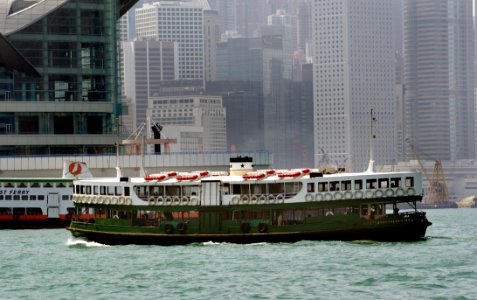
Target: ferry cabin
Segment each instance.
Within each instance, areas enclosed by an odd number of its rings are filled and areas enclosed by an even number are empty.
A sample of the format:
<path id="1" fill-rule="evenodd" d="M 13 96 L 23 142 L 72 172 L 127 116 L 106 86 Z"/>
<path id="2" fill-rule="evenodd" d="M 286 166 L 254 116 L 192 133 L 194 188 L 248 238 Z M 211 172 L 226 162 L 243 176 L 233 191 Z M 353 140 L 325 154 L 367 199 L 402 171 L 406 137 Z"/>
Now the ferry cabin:
<path id="1" fill-rule="evenodd" d="M 8 179 L 0 179 L 0 228 L 33 228 L 56 227 L 64 227 L 68 225 L 75 211 L 72 201 L 73 187 L 73 179 L 38 179 L 34 178 L 14 179 Z"/>
<path id="2" fill-rule="evenodd" d="M 141 232 L 160 233 L 225 233 L 259 233 L 287 231 L 292 230 L 291 226 L 300 231 L 316 231 L 316 227 L 334 229 L 361 220 L 373 221 L 366 226 L 376 225 L 378 221 L 389 222 L 398 217 L 397 204 L 405 202 L 415 205 L 422 197 L 421 174 L 414 172 L 384 173 L 371 173 L 325 174 L 311 173 L 291 178 L 274 175 L 261 179 L 244 180 L 244 176 L 209 176 L 195 180 L 180 181 L 175 177 L 162 180 L 148 180 L 141 178 L 122 178 L 113 182 L 109 180 L 85 180 L 75 181 L 75 193 L 73 200 L 77 207 L 78 220 L 85 222 L 74 224 L 76 228 L 88 228 L 88 223 L 95 223 L 96 228 L 104 224 L 104 230 L 124 230 L 114 226 L 140 227 Z M 86 211 L 88 216 L 82 216 Z"/>

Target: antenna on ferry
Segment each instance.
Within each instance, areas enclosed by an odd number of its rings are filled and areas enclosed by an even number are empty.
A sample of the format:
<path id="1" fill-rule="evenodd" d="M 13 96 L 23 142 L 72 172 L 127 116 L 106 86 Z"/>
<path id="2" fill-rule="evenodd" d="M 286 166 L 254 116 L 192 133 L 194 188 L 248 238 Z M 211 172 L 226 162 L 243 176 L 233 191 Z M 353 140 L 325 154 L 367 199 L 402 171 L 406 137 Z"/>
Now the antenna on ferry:
<path id="1" fill-rule="evenodd" d="M 373 173 L 374 171 L 374 165 L 373 150 L 375 135 L 374 130 L 376 119 L 374 116 L 374 113 L 372 108 L 371 110 L 371 121 L 369 145 L 370 150 L 370 154 L 368 168 L 366 171 L 368 173 Z"/>

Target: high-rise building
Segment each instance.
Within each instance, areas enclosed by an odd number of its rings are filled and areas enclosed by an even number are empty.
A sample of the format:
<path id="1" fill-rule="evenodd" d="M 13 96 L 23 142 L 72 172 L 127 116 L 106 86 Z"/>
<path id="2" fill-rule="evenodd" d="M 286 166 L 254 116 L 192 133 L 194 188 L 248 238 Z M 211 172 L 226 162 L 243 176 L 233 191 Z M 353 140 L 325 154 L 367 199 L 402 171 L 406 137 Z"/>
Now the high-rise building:
<path id="1" fill-rule="evenodd" d="M 9 61 L 14 65 L 1 64 L 9 69 L 0 69 L 0 96 L 4 102 L 0 110 L 0 153 L 29 155 L 44 154 L 73 154 L 113 152 L 116 139 L 115 119 L 121 114 L 119 98 L 117 43 L 117 21 L 136 1 L 103 0 L 100 5 L 91 0 L 47 0 L 45 1 L 3 1 L 0 5 L 0 31 L 9 42 L 0 48 L 2 54 L 9 51 L 20 55 L 24 60 Z M 10 69 L 20 70 L 22 65 L 34 67 L 33 72 L 17 72 Z"/>
<path id="2" fill-rule="evenodd" d="M 321 0 L 312 2 L 314 55 L 314 107 L 315 121 L 314 125 L 315 161 L 317 165 L 330 164 L 345 165 L 356 170 L 364 170 L 369 160 L 369 150 L 371 131 L 371 109 L 377 119 L 374 144 L 374 160 L 379 164 L 393 163 L 395 159 L 395 139 L 394 62 L 392 19 L 392 0 Z"/>
<path id="3" fill-rule="evenodd" d="M 216 57 L 217 45 L 220 41 L 220 37 L 219 16 L 216 10 L 205 10 L 204 13 L 204 75 L 205 81 L 212 81 L 216 79 L 217 72 L 216 63 Z"/>
<path id="4" fill-rule="evenodd" d="M 150 4 L 146 3 L 140 8 L 136 9 L 136 33 L 138 38 L 149 38 L 161 41 L 177 42 L 179 47 L 179 78 L 183 80 L 191 80 L 204 79 L 204 10 L 210 10 L 207 0 L 193 0 L 189 1 L 165 1 L 155 2 Z"/>
<path id="5" fill-rule="evenodd" d="M 404 52 L 405 120 L 405 141 L 413 146 L 421 158 L 433 160 L 453 160 L 462 158 L 475 159 L 475 140 L 474 57 L 474 40 L 473 29 L 472 0 L 452 0 L 446 1 L 424 0 L 404 0 Z M 414 159 L 412 153 L 407 153 L 408 159 Z"/>
<path id="6" fill-rule="evenodd" d="M 219 152 L 227 151 L 226 120 L 226 111 L 222 103 L 222 99 L 220 96 L 198 95 L 185 95 L 181 96 L 169 96 L 153 97 L 149 98 L 149 117 L 160 124 L 168 135 L 178 139 L 178 145 L 171 145 L 171 151 L 190 152 L 214 151 Z"/>
<path id="7" fill-rule="evenodd" d="M 220 28 L 221 32 L 233 31 L 237 31 L 237 0 L 208 0 L 211 8 L 217 11 L 220 19 Z"/>
<path id="8" fill-rule="evenodd" d="M 131 116 L 131 124 L 123 124 L 127 127 L 133 130 L 145 121 L 147 116 L 148 98 L 160 95 L 160 90 L 164 81 L 178 80 L 178 44 L 173 42 L 165 42 L 149 39 L 139 40 L 126 42 L 122 42 L 122 47 L 124 54 L 124 76 L 125 94 L 126 98 L 131 100 L 128 111 Z"/>

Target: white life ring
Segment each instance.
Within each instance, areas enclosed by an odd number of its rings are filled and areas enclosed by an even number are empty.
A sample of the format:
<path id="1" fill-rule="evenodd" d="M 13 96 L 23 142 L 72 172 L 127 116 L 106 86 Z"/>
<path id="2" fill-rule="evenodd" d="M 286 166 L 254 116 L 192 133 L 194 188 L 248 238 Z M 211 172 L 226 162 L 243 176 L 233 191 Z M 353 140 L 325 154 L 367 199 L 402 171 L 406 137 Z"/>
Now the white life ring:
<path id="1" fill-rule="evenodd" d="M 380 198 L 384 196 L 384 192 L 381 190 L 377 190 L 375 193 L 375 197 Z"/>
<path id="2" fill-rule="evenodd" d="M 274 204 L 276 200 L 275 196 L 271 194 L 270 193 L 267 197 L 267 203 L 270 204 Z"/>
<path id="3" fill-rule="evenodd" d="M 184 196 L 181 198 L 180 205 L 184 206 L 187 206 L 189 203 L 189 198 L 187 196 Z"/>
<path id="4" fill-rule="evenodd" d="M 309 193 L 308 192 L 305 196 L 305 201 L 307 202 L 311 202 L 315 199 L 313 199 L 313 195 Z"/>
<path id="5" fill-rule="evenodd" d="M 189 203 L 191 206 L 195 206 L 199 204 L 199 200 L 197 196 L 191 196 Z"/>
<path id="6" fill-rule="evenodd" d="M 172 205 L 173 202 L 171 197 L 170 196 L 166 196 L 164 202 L 165 205 Z"/>
<path id="7" fill-rule="evenodd" d="M 125 197 L 125 201 L 124 199 L 125 203 L 125 205 L 129 205 L 128 206 L 132 204 L 132 198 L 130 197 Z"/>
<path id="8" fill-rule="evenodd" d="M 276 199 L 276 203 L 279 204 L 285 203 L 284 202 L 284 198 L 283 194 L 278 194 L 280 195 L 277 195 Z"/>
<path id="9" fill-rule="evenodd" d="M 390 197 L 394 196 L 394 192 L 393 189 L 387 189 L 385 193 L 386 196 L 389 197 Z"/>
<path id="10" fill-rule="evenodd" d="M 160 206 L 164 205 L 164 198 L 161 196 L 159 196 L 158 198 L 157 196 L 156 205 Z"/>
<path id="11" fill-rule="evenodd" d="M 87 204 L 91 204 L 92 200 L 90 196 L 88 196 L 86 202 Z"/>
<path id="12" fill-rule="evenodd" d="M 258 204 L 266 204 L 267 200 L 267 199 L 266 195 L 263 195 L 263 194 L 259 196 L 258 199 Z"/>
<path id="13" fill-rule="evenodd" d="M 398 188 L 396 192 L 396 195 L 399 196 L 404 196 L 404 190 L 402 188 Z"/>
<path id="14" fill-rule="evenodd" d="M 104 204 L 107 205 L 111 204 L 110 199 L 106 198 L 103 198 Z"/>
<path id="15" fill-rule="evenodd" d="M 323 196 L 319 193 L 318 192 L 315 196 L 315 201 L 318 202 L 319 202 L 323 200 Z"/>
<path id="16" fill-rule="evenodd" d="M 257 204 L 258 202 L 258 196 L 256 195 L 251 195 L 250 199 L 250 203 L 253 204 Z"/>
<path id="17" fill-rule="evenodd" d="M 110 203 L 113 205 L 117 205 L 118 203 L 118 199 L 116 198 L 110 199 L 109 197 L 107 198 L 106 198 L 105 202 L 107 202 L 111 201 Z"/>
<path id="18" fill-rule="evenodd" d="M 148 205 L 151 206 L 156 205 L 157 201 L 156 203 L 156 198 L 152 196 L 150 198 L 149 196 Z"/>
<path id="19" fill-rule="evenodd" d="M 374 191 L 370 190 L 367 190 L 365 194 L 365 197 L 368 198 L 374 198 Z"/>
<path id="20" fill-rule="evenodd" d="M 172 199 L 174 207 L 175 206 L 176 206 L 180 205 L 181 201 L 181 200 L 178 196 L 174 196 Z"/>
<path id="21" fill-rule="evenodd" d="M 355 199 L 362 199 L 363 197 L 363 192 L 361 191 L 356 191 L 354 195 Z"/>
<path id="22" fill-rule="evenodd" d="M 408 188 L 407 191 L 407 195 L 411 196 L 415 195 L 415 189 L 411 187 L 412 188 Z"/>
<path id="23" fill-rule="evenodd" d="M 91 202 L 93 203 L 91 204 L 98 204 L 98 198 L 95 196 L 90 197 L 92 198 Z"/>
<path id="24" fill-rule="evenodd" d="M 334 200 L 342 200 L 343 198 L 343 194 L 342 194 L 339 192 L 335 192 L 334 195 Z"/>
<path id="25" fill-rule="evenodd" d="M 331 201 L 333 198 L 332 194 L 328 192 L 326 193 L 325 193 L 324 197 L 325 201 Z"/>
<path id="26" fill-rule="evenodd" d="M 118 199 L 117 203 L 119 204 L 117 205 L 124 205 L 125 204 L 125 200 L 123 199 Z M 118 197 L 113 197 L 113 199 L 112 200 L 116 198 Z"/>
<path id="27" fill-rule="evenodd" d="M 125 198 L 121 196 L 122 197 L 119 197 L 117 201 L 121 200 L 122 198 L 123 200 L 123 202 Z"/>
<path id="28" fill-rule="evenodd" d="M 239 196 L 233 196 L 230 202 L 231 205 L 238 205 L 240 200 Z"/>
<path id="29" fill-rule="evenodd" d="M 346 191 L 344 195 L 344 198 L 347 199 L 352 199 L 353 197 L 353 196 L 352 192 L 348 191 Z"/>
<path id="30" fill-rule="evenodd" d="M 104 203 L 104 198 L 102 197 L 98 197 L 97 199 L 97 203 L 101 205 Z M 96 196 L 95 197 L 96 199 Z"/>
<path id="31" fill-rule="evenodd" d="M 248 195 L 242 195 L 240 199 L 240 203 L 243 204 L 249 204 L 250 199 L 249 199 Z"/>

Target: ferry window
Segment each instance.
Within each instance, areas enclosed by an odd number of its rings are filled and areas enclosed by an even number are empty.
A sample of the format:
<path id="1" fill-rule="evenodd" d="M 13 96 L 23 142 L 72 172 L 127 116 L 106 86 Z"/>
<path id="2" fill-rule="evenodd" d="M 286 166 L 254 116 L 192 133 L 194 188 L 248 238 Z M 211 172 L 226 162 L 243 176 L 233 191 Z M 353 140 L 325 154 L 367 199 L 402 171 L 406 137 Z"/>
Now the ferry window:
<path id="1" fill-rule="evenodd" d="M 62 200 L 67 201 L 65 200 L 69 200 L 69 195 L 62 195 Z"/>
<path id="2" fill-rule="evenodd" d="M 5 200 L 12 200 L 12 196 L 10 195 L 6 195 L 5 198 Z"/>
<path id="3" fill-rule="evenodd" d="M 36 182 L 34 183 L 32 183 L 31 186 L 33 188 L 39 188 L 40 186 L 40 184 Z"/>
<path id="4" fill-rule="evenodd" d="M 69 187 L 73 187 L 74 186 L 73 183 L 69 183 L 68 186 Z"/>
<path id="5" fill-rule="evenodd" d="M 106 187 L 104 186 L 100 186 L 100 195 L 106 195 Z"/>
<path id="6" fill-rule="evenodd" d="M 149 189 L 150 189 L 149 194 L 155 196 L 162 196 L 161 192 L 160 194 L 159 186 L 150 186 Z"/>
<path id="7" fill-rule="evenodd" d="M 29 200 L 34 201 L 36 200 L 37 196 L 35 195 L 30 195 L 29 198 Z"/>
<path id="8" fill-rule="evenodd" d="M 86 190 L 85 194 L 91 194 L 91 186 L 86 186 Z"/>
<path id="9" fill-rule="evenodd" d="M 250 194 L 250 188 L 249 184 L 242 184 L 241 186 L 240 184 L 241 189 L 240 194 Z"/>
<path id="10" fill-rule="evenodd" d="M 38 196 L 37 200 L 41 201 L 45 200 L 45 196 L 43 195 L 38 195 Z"/>
<path id="11" fill-rule="evenodd" d="M 16 215 L 24 215 L 25 213 L 25 208 L 13 208 L 13 214 Z"/>
<path id="12" fill-rule="evenodd" d="M 93 186 L 93 193 L 94 195 L 98 195 L 98 186 Z"/>
<path id="13" fill-rule="evenodd" d="M 232 185 L 232 194 L 240 194 L 240 185 L 236 184 Z"/>
<path id="14" fill-rule="evenodd" d="M 28 195 L 22 195 L 21 199 L 24 200 L 28 200 Z"/>
<path id="15" fill-rule="evenodd" d="M 107 194 L 110 195 L 114 195 L 114 191 L 115 187 L 113 186 L 108 186 L 107 189 Z"/>
<path id="16" fill-rule="evenodd" d="M 389 186 L 388 178 L 381 178 L 378 180 L 379 184 L 379 188 L 388 188 Z"/>
<path id="17" fill-rule="evenodd" d="M 130 192 L 129 187 L 125 187 L 124 190 L 124 196 L 130 196 Z"/>
<path id="18" fill-rule="evenodd" d="M 166 186 L 166 195 L 169 196 L 180 196 L 180 187 L 178 186 Z"/>
<path id="19" fill-rule="evenodd" d="M 0 200 L 4 200 L 4 196 L 2 195 L 0 195 Z"/>
<path id="20" fill-rule="evenodd" d="M 333 181 L 335 182 L 330 182 L 330 191 L 337 191 L 341 190 L 339 188 L 339 181 Z"/>
<path id="21" fill-rule="evenodd" d="M 266 184 L 253 184 L 252 186 L 251 184 L 252 194 L 266 194 Z"/>
<path id="22" fill-rule="evenodd" d="M 13 184 L 11 183 L 7 183 L 6 182 L 5 187 L 9 188 L 13 187 Z"/>
<path id="23" fill-rule="evenodd" d="M 18 186 L 18 188 L 25 188 L 28 186 L 24 183 L 19 183 Z"/>
<path id="24" fill-rule="evenodd" d="M 390 186 L 391 188 L 395 188 L 400 187 L 401 183 L 401 178 L 391 178 L 390 182 Z"/>
<path id="25" fill-rule="evenodd" d="M 348 181 L 342 181 L 341 184 L 341 190 L 343 191 L 347 191 L 351 190 L 351 182 L 350 180 Z"/>
<path id="26" fill-rule="evenodd" d="M 61 183 L 57 183 L 57 187 L 65 187 L 65 185 L 64 184 L 60 182 Z"/>
<path id="27" fill-rule="evenodd" d="M 363 186 L 362 180 L 355 180 L 354 183 L 354 189 L 357 190 L 362 190 Z"/>
<path id="28" fill-rule="evenodd" d="M 296 194 L 300 191 L 302 186 L 301 182 L 293 182 L 289 183 L 285 183 L 285 194 L 289 195 L 292 194 L 292 195 Z"/>
<path id="29" fill-rule="evenodd" d="M 268 185 L 269 189 L 269 193 L 272 194 L 280 194 L 284 193 L 284 185 L 281 183 L 273 183 Z"/>
<path id="30" fill-rule="evenodd" d="M 13 198 L 13 200 L 20 200 L 20 195 L 14 195 Z"/>
<path id="31" fill-rule="evenodd" d="M 308 183 L 307 186 L 307 192 L 314 192 L 315 188 L 315 187 L 314 183 Z"/>
<path id="32" fill-rule="evenodd" d="M 52 184 L 48 182 L 44 184 L 44 187 L 52 187 Z"/>
<path id="33" fill-rule="evenodd" d="M 406 177 L 406 182 L 405 180 L 406 187 L 413 187 L 414 185 L 414 178 L 412 177 Z"/>
<path id="34" fill-rule="evenodd" d="M 376 189 L 377 187 L 377 180 L 375 179 L 367 179 L 366 182 L 366 189 Z"/>
<path id="35" fill-rule="evenodd" d="M 120 196 L 118 195 L 122 195 L 122 187 L 118 186 L 116 186 L 115 189 L 115 195 Z"/>
<path id="36" fill-rule="evenodd" d="M 42 215 L 42 211 L 41 208 L 37 207 L 32 207 L 34 208 L 26 208 L 27 214 L 28 215 Z"/>
<path id="37" fill-rule="evenodd" d="M 320 192 L 324 192 L 328 191 L 328 183 L 326 182 L 322 182 L 318 183 L 318 191 Z"/>

